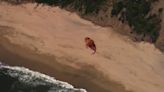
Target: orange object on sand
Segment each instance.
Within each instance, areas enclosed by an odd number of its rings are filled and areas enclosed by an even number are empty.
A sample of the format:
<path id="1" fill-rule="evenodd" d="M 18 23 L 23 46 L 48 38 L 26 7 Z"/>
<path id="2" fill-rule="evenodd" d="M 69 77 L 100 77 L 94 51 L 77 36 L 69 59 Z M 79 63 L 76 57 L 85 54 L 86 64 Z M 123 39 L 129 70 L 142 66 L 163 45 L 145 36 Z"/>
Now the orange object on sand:
<path id="1" fill-rule="evenodd" d="M 96 50 L 96 46 L 94 42 L 91 38 L 87 37 L 85 37 L 85 42 L 87 49 L 88 47 L 94 51 L 92 54 L 95 54 Z"/>

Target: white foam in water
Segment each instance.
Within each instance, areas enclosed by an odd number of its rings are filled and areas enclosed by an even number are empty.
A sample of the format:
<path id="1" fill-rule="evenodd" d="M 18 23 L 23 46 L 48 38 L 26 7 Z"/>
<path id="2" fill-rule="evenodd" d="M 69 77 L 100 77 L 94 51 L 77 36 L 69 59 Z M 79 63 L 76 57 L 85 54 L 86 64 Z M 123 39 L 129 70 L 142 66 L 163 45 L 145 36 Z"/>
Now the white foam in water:
<path id="1" fill-rule="evenodd" d="M 45 78 L 45 82 L 46 80 L 47 82 L 56 84 L 62 86 L 64 88 L 66 88 L 77 89 L 75 88 L 71 85 L 66 82 L 64 82 L 57 80 L 54 78 L 44 74 L 38 73 L 40 72 L 35 72 L 23 67 L 19 67 L 15 66 L 14 67 L 6 66 L 2 65 L 1 61 L 0 64 L 1 68 L 5 68 L 14 70 L 19 71 L 25 73 L 29 73 L 32 75 L 30 76 L 35 76 L 41 78 Z M 82 92 L 88 92 L 84 89 L 78 89 Z"/>
<path id="2" fill-rule="evenodd" d="M 3 65 L 0 61 L 0 69 L 2 65 Z"/>

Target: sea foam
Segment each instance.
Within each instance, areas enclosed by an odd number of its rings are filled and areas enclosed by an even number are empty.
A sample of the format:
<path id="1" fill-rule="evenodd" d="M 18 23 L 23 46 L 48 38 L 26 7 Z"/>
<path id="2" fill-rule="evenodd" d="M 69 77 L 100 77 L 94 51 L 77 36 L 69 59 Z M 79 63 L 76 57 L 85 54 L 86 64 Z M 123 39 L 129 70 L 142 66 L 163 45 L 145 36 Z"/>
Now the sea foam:
<path id="1" fill-rule="evenodd" d="M 14 78 L 18 78 L 19 81 L 22 81 L 26 83 L 27 84 L 32 83 L 34 87 L 35 86 L 40 84 L 45 85 L 47 85 L 47 83 L 49 84 L 56 85 L 62 89 L 66 89 L 73 90 L 75 91 L 67 91 L 70 92 L 87 92 L 86 90 L 81 88 L 79 89 L 73 87 L 73 86 L 66 82 L 64 82 L 57 80 L 53 77 L 51 77 L 47 75 L 34 71 L 33 71 L 29 69 L 24 67 L 13 66 L 3 65 L 0 61 L 0 70 L 5 69 L 7 69 L 7 74 L 13 77 Z M 35 80 L 37 79 L 44 80 L 44 82 L 39 82 Z M 50 90 L 47 92 L 55 92 L 51 90 Z M 68 92 L 66 91 L 58 91 L 61 92 Z M 51 88 L 51 89 L 55 89 L 53 88 L 55 87 Z M 36 82 L 33 82 L 34 81 Z"/>

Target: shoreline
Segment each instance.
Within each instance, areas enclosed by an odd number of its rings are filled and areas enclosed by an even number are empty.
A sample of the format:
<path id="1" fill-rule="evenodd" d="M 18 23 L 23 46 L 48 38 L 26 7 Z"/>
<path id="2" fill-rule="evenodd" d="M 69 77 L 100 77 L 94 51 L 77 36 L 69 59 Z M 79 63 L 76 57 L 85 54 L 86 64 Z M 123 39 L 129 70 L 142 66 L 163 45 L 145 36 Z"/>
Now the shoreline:
<path id="1" fill-rule="evenodd" d="M 55 77 L 55 79 L 67 82 L 74 86 L 76 88 L 83 88 L 87 90 L 87 92 L 132 92 L 130 91 L 126 91 L 124 87 L 120 84 L 114 81 L 103 78 L 105 77 L 100 73 L 102 72 L 97 71 L 96 68 L 92 67 L 86 65 L 84 69 L 78 69 L 62 64 L 57 61 L 56 62 L 55 56 L 53 56 L 46 54 L 40 54 L 27 48 L 25 48 L 21 46 L 13 44 L 10 43 L 8 39 L 4 38 L 1 37 L 0 40 L 1 41 L 0 46 L 0 60 L 4 63 L 13 66 L 22 66 L 30 69 L 36 71 L 43 73 L 52 77 Z"/>
<path id="2" fill-rule="evenodd" d="M 132 92 L 130 91 L 126 91 L 124 87 L 120 84 L 111 80 L 105 79 L 101 73 L 102 72 L 97 71 L 95 67 L 90 66 L 86 64 L 86 67 L 84 64 L 85 69 L 76 69 L 72 67 L 62 64 L 55 60 L 55 56 L 53 56 L 46 54 L 39 54 L 36 52 L 18 45 L 12 44 L 10 43 L 8 39 L 0 37 L 0 42 L 1 40 L 0 47 L 0 59 L 2 62 L 3 63 L 13 66 L 22 66 L 30 69 L 36 71 L 38 71 L 45 74 L 55 78 L 55 79 L 67 82 L 74 86 L 76 88 L 83 88 L 87 90 L 87 92 Z M 104 84 L 102 84 L 102 80 L 104 81 Z M 100 79 L 101 77 L 102 79 Z M 53 66 L 54 65 L 56 66 Z M 95 81 L 96 80 L 98 81 Z"/>

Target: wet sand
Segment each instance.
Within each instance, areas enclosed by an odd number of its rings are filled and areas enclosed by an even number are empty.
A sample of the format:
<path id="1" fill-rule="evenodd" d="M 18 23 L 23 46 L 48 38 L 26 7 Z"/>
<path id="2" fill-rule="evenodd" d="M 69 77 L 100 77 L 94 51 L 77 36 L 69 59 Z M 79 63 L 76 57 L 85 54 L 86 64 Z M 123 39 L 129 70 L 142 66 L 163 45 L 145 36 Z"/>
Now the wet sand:
<path id="1" fill-rule="evenodd" d="M 38 71 L 40 72 L 48 75 L 54 77 L 59 80 L 68 82 L 77 88 L 83 88 L 87 90 L 89 92 L 132 92 L 130 91 L 126 91 L 124 87 L 120 84 L 111 80 L 105 78 L 102 73 L 96 70 L 93 66 L 83 65 L 85 68 L 81 69 L 77 69 L 63 64 L 58 63 L 55 59 L 55 56 L 46 54 L 39 54 L 27 48 L 24 48 L 24 47 L 12 44 L 7 39 L 0 37 L 0 61 L 1 61 L 6 64 L 14 66 L 19 66 L 26 67 L 32 70 Z"/>

